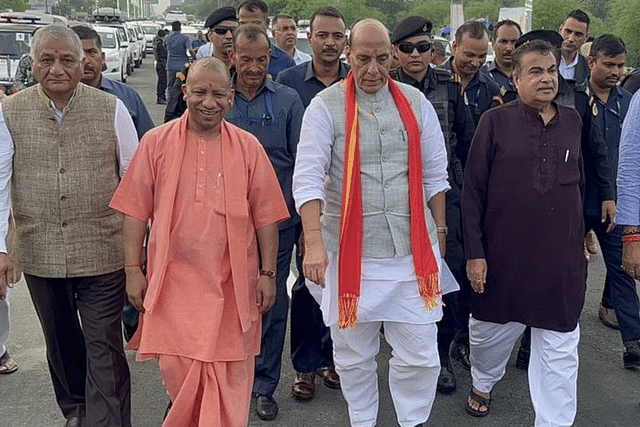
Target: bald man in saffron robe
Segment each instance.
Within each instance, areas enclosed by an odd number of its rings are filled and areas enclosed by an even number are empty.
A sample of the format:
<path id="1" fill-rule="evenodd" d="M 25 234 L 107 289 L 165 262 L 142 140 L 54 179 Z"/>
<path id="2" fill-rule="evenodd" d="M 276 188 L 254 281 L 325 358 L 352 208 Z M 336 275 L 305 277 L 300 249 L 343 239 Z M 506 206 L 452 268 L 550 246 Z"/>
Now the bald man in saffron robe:
<path id="1" fill-rule="evenodd" d="M 278 222 L 288 218 L 288 211 L 274 171 L 261 145 L 255 137 L 223 120 L 233 100 L 229 74 L 223 63 L 216 58 L 203 58 L 193 65 L 183 91 L 189 108 L 182 118 L 156 128 L 146 134 L 109 206 L 125 214 L 123 229 L 128 298 L 142 314 L 141 328 L 131 343 L 138 349 L 137 360 L 157 359 L 172 406 L 163 422 L 162 427 L 207 426 L 247 426 L 255 359 L 260 349 L 261 317 L 275 302 L 275 271 L 278 242 Z M 151 221 L 147 278 L 140 269 L 142 247 L 148 221 Z"/>

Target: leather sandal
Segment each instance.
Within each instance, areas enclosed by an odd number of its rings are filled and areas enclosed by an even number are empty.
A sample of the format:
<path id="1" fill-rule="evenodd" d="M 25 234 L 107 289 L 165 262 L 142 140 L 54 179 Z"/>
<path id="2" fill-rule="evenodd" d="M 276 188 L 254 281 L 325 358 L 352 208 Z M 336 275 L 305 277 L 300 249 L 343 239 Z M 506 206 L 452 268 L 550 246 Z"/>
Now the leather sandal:
<path id="1" fill-rule="evenodd" d="M 0 374 L 9 374 L 18 371 L 18 366 L 14 359 L 9 355 L 8 351 L 4 351 L 6 352 L 0 357 Z"/>
<path id="2" fill-rule="evenodd" d="M 488 398 L 488 399 L 476 393 L 472 387 L 470 390 L 466 400 L 465 401 L 465 409 L 468 414 L 475 417 L 483 417 L 489 414 L 490 409 L 491 397 Z M 474 402 L 479 404 L 478 409 L 472 407 L 469 403 L 470 398 Z M 486 409 L 486 411 L 479 410 L 484 406 Z"/>

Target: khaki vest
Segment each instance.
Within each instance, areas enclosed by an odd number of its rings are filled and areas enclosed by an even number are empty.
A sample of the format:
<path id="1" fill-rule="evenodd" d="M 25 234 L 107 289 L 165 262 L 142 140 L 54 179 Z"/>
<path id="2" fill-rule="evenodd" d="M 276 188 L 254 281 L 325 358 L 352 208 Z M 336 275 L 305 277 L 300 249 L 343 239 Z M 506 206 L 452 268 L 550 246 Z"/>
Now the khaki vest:
<path id="1" fill-rule="evenodd" d="M 367 94 L 359 90 L 357 94 L 360 137 L 361 175 L 363 207 L 363 257 L 388 258 L 411 254 L 408 175 L 408 145 L 407 134 L 390 92 L 386 86 L 375 94 Z M 322 218 L 324 232 L 323 236 L 327 249 L 338 253 L 345 141 L 345 82 L 340 82 L 317 94 L 326 104 L 331 114 L 334 131 L 331 162 L 325 182 L 325 209 Z M 422 129 L 420 93 L 416 88 L 397 82 L 411 104 L 419 125 Z M 436 227 L 429 210 L 425 205 L 428 226 L 432 243 L 437 239 Z"/>
<path id="2" fill-rule="evenodd" d="M 116 97 L 80 83 L 74 96 L 68 106 L 61 123 L 57 123 L 50 102 L 38 84 L 13 96 L 3 103 L 3 113 L 15 147 L 11 185 L 12 207 L 16 225 L 16 262 L 25 273 L 43 277 L 65 278 L 106 274 L 122 268 L 124 262 L 122 244 L 122 216 L 107 206 L 119 182 L 116 148 L 117 140 L 114 128 Z"/>

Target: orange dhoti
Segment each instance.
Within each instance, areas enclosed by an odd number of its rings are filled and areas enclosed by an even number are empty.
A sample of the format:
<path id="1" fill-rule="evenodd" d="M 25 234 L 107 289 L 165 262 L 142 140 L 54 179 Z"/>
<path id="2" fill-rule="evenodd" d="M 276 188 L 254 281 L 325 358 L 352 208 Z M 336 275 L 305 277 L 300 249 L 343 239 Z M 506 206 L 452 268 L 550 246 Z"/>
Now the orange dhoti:
<path id="1" fill-rule="evenodd" d="M 172 401 L 172 406 L 161 427 L 245 427 L 248 423 L 250 400 L 253 381 L 255 357 L 240 361 L 228 361 L 206 362 L 179 356 L 165 355 L 159 355 L 158 362 L 164 381 L 165 386 Z"/>

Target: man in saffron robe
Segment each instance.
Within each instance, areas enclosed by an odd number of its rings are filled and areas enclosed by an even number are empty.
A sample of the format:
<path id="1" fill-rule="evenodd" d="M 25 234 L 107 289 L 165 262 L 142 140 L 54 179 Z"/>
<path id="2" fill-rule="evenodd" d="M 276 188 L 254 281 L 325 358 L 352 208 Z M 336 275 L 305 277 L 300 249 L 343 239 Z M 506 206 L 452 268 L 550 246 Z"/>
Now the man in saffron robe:
<path id="1" fill-rule="evenodd" d="M 351 68 L 346 80 L 321 91 L 311 102 L 305 112 L 294 174 L 294 197 L 301 216 L 305 238 L 304 276 L 310 280 L 325 287 L 321 303 L 325 324 L 330 326 L 334 347 L 334 361 L 348 406 L 351 426 L 366 427 L 376 425 L 378 406 L 377 372 L 375 358 L 379 350 L 379 330 L 384 323 L 386 341 L 394 348 L 389 364 L 389 384 L 400 427 L 420 426 L 428 419 L 436 392 L 436 384 L 440 369 L 436 342 L 437 322 L 441 317 L 439 273 L 446 235 L 445 192 L 448 188 L 446 148 L 435 110 L 419 90 L 388 78 L 392 55 L 388 30 L 377 20 L 365 19 L 353 26 L 347 55 Z"/>
<path id="2" fill-rule="evenodd" d="M 193 65 L 183 90 L 188 106 L 187 114 L 147 133 L 111 203 L 111 207 L 125 214 L 123 227 L 128 296 L 134 306 L 143 313 L 141 327 L 133 341 L 138 347 L 138 360 L 157 358 L 168 393 L 173 403 L 162 427 L 207 426 L 247 426 L 255 357 L 260 347 L 260 314 L 266 312 L 275 302 L 275 271 L 278 242 L 278 222 L 289 216 L 274 170 L 256 137 L 222 120 L 234 99 L 229 74 L 225 64 L 215 58 L 203 58 Z M 145 278 L 140 268 L 142 246 L 148 219 L 152 222 L 148 247 L 149 277 Z"/>

